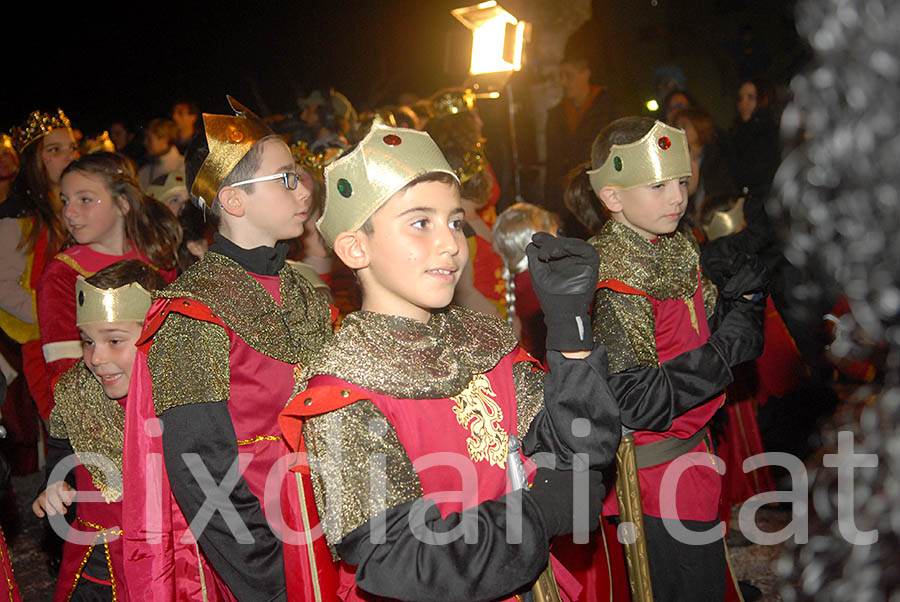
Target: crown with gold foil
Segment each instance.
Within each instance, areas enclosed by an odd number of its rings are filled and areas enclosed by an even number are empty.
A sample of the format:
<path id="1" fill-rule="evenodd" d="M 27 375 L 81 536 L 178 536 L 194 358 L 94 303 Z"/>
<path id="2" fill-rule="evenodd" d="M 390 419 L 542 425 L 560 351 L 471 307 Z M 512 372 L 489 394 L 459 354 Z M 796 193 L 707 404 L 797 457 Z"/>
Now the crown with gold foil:
<path id="1" fill-rule="evenodd" d="M 30 145 L 55 129 L 71 129 L 70 121 L 61 109 L 57 109 L 56 114 L 43 112 L 36 110 L 29 114 L 24 125 L 12 127 L 11 134 L 14 147 L 19 154 Z"/>
<path id="2" fill-rule="evenodd" d="M 465 153 L 462 165 L 454 171 L 461 184 L 466 182 L 485 169 L 489 163 L 484 155 L 482 144 L 479 142 L 474 149 Z"/>
<path id="3" fill-rule="evenodd" d="M 438 147 L 427 133 L 409 129 L 374 125 L 356 148 L 325 168 L 326 198 L 324 211 L 316 225 L 328 246 L 332 246 L 338 234 L 359 229 L 388 199 L 418 177 L 433 172 L 444 172 L 458 179 Z"/>
<path id="4" fill-rule="evenodd" d="M 114 289 L 100 289 L 87 282 L 83 276 L 79 276 L 76 282 L 75 292 L 76 296 L 76 326 L 82 326 L 88 324 L 120 322 L 135 322 L 142 323 L 151 305 L 151 294 L 135 281 Z"/>
<path id="5" fill-rule="evenodd" d="M 431 99 L 431 118 L 462 113 L 473 109 L 476 97 L 473 91 L 468 89 L 451 89 L 437 92 Z"/>
<path id="6" fill-rule="evenodd" d="M 115 145 L 110 138 L 108 131 L 105 130 L 99 135 L 93 138 L 86 139 L 82 144 L 85 154 L 92 154 L 98 152 L 116 152 L 116 148 Z"/>
<path id="7" fill-rule="evenodd" d="M 692 175 L 691 166 L 685 131 L 657 121 L 651 130 L 637 142 L 621 145 L 613 145 L 607 158 L 603 165 L 587 172 L 594 192 L 598 194 L 604 186 L 613 186 L 628 189 Z"/>
<path id="8" fill-rule="evenodd" d="M 732 234 L 741 230 L 746 224 L 743 208 L 745 199 L 741 196 L 730 209 L 723 211 L 717 211 L 712 214 L 706 223 L 703 224 L 702 228 L 708 239 L 711 240 Z"/>
<path id="9" fill-rule="evenodd" d="M 338 148 L 329 148 L 323 152 L 314 152 L 309 149 L 309 144 L 303 141 L 299 141 L 289 146 L 295 162 L 301 167 L 305 168 L 313 172 L 314 175 L 321 180 L 323 173 L 325 167 L 337 159 L 341 155 L 342 150 Z"/>
<path id="10" fill-rule="evenodd" d="M 190 193 L 199 198 L 202 205 L 211 208 L 222 183 L 240 161 L 258 141 L 267 136 L 274 135 L 273 131 L 255 114 L 231 96 L 226 96 L 235 116 L 207 114 L 202 114 L 209 151 L 191 186 Z"/>

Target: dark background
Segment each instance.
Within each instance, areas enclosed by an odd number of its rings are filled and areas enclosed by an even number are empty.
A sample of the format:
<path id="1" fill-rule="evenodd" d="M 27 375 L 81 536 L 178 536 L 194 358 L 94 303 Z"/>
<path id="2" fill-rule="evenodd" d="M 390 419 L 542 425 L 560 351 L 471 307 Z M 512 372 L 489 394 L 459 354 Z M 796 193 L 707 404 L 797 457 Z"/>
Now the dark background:
<path id="1" fill-rule="evenodd" d="M 292 2 L 94 3 L 73 8 L 8 2 L 3 10 L 4 71 L 0 97 L 0 128 L 6 130 L 33 109 L 52 110 L 62 106 L 75 126 L 92 135 L 117 119 L 139 125 L 154 117 L 169 114 L 173 99 L 184 97 L 195 100 L 204 112 L 226 112 L 225 93 L 232 94 L 262 114 L 295 110 L 297 98 L 318 87 L 333 87 L 346 94 L 359 109 L 393 102 L 405 90 L 424 96 L 439 88 L 461 84 L 462 75 L 444 72 L 448 33 L 466 33 L 449 13 L 452 8 L 469 4 L 463 0 L 300 0 Z M 703 100 L 722 122 L 733 110 L 735 76 L 728 48 L 742 26 L 751 26 L 771 57 L 770 77 L 785 84 L 804 62 L 805 52 L 793 28 L 793 0 L 606 0 L 593 3 L 610 56 L 609 67 L 617 76 L 632 110 L 636 100 L 651 93 L 648 73 L 661 57 L 675 57 L 691 78 L 691 90 L 702 91 Z M 519 17 L 534 22 L 535 43 L 539 42 L 543 26 L 565 11 L 565 0 L 529 2 L 510 0 L 502 4 Z M 546 68 L 533 60 L 516 77 L 521 83 L 546 77 Z"/>

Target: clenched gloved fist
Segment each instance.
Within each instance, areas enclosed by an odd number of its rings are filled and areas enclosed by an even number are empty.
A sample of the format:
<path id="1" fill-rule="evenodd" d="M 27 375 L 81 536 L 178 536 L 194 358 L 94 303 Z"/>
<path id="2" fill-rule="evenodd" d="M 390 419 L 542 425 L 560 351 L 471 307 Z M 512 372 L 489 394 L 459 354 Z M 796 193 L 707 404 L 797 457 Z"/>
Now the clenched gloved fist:
<path id="1" fill-rule="evenodd" d="M 769 273 L 764 263 L 755 255 L 740 254 L 734 264 L 736 271 L 719 288 L 719 293 L 714 314 L 710 320 L 710 327 L 712 331 L 717 330 L 727 314 L 744 303 L 761 303 L 764 307 L 769 281 Z"/>
<path id="2" fill-rule="evenodd" d="M 541 304 L 547 329 L 546 349 L 560 351 L 590 351 L 593 346 L 589 312 L 598 280 L 599 257 L 595 249 L 585 241 L 573 238 L 555 237 L 548 233 L 538 232 L 533 235 L 531 243 L 526 247 L 526 251 L 533 288 Z"/>

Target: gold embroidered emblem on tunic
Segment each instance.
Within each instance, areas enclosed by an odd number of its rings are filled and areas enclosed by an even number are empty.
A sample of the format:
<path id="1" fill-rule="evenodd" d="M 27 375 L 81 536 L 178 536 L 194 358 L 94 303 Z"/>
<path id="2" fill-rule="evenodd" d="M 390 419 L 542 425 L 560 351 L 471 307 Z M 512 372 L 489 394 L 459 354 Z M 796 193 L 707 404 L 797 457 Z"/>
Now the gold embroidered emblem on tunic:
<path id="1" fill-rule="evenodd" d="M 496 396 L 487 377 L 483 374 L 474 375 L 465 390 L 450 399 L 455 403 L 453 410 L 459 424 L 469 430 L 470 436 L 467 440 L 467 447 L 470 458 L 475 462 L 487 460 L 493 466 L 505 468 L 507 459 L 509 434 L 502 428 L 503 411 L 495 400 Z"/>

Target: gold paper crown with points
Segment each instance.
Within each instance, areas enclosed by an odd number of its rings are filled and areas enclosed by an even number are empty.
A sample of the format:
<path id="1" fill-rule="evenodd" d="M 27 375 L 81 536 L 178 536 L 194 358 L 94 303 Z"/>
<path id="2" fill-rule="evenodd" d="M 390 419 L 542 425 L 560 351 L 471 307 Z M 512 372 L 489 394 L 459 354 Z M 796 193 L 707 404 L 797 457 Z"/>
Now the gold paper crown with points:
<path id="1" fill-rule="evenodd" d="M 12 128 L 11 135 L 15 149 L 20 154 L 30 145 L 55 129 L 71 129 L 70 121 L 60 107 L 55 114 L 43 112 L 36 110 L 29 114 L 23 126 L 16 126 Z"/>
<path id="2" fill-rule="evenodd" d="M 620 145 L 612 145 L 609 155 L 603 165 L 587 172 L 594 192 L 598 194 L 604 186 L 613 186 L 628 189 L 692 175 L 691 166 L 685 131 L 657 121 L 650 131 L 640 139 L 632 143 Z"/>
<path id="3" fill-rule="evenodd" d="M 275 133 L 259 117 L 231 96 L 226 96 L 235 116 L 202 113 L 209 152 L 191 186 L 190 193 L 200 199 L 201 204 L 211 208 L 221 185 L 235 167 L 258 141 Z"/>
<path id="4" fill-rule="evenodd" d="M 472 90 L 466 89 L 452 89 L 450 90 L 440 91 L 431 98 L 431 118 L 462 113 L 473 109 L 476 96 Z"/>
<path id="5" fill-rule="evenodd" d="M 354 150 L 325 167 L 326 200 L 323 213 L 316 225 L 328 246 L 332 246 L 338 234 L 359 229 L 388 199 L 418 177 L 433 172 L 442 172 L 458 178 L 435 143 L 427 133 L 411 129 L 374 125 Z"/>
<path id="6" fill-rule="evenodd" d="M 151 294 L 138 283 L 133 282 L 114 289 L 100 289 L 87 282 L 83 276 L 79 276 L 76 282 L 75 292 L 76 296 L 76 326 L 89 324 L 119 322 L 135 322 L 142 323 L 151 305 L 152 299 Z"/>
<path id="7" fill-rule="evenodd" d="M 707 222 L 703 224 L 702 228 L 708 239 L 711 240 L 732 234 L 741 230 L 746 224 L 743 208 L 745 199 L 744 197 L 739 197 L 729 210 L 716 211 L 711 215 Z"/>

